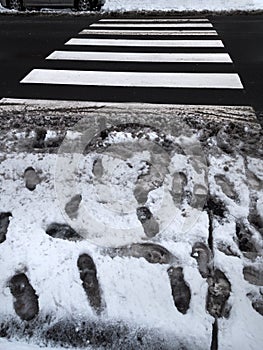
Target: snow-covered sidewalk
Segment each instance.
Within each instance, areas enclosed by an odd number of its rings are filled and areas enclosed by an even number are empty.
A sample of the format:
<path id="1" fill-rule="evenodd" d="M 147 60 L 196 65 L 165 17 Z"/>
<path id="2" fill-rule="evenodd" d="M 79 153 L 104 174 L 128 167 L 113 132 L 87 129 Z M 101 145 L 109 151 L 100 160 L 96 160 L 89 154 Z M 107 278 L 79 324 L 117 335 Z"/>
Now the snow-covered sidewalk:
<path id="1" fill-rule="evenodd" d="M 1 195 L 0 294 L 0 333 L 12 341 L 1 340 L 0 349 L 16 349 L 18 339 L 42 346 L 68 346 L 110 349 L 210 349 L 211 343 L 218 341 L 220 350 L 241 348 L 257 350 L 262 348 L 263 303 L 262 294 L 262 221 L 263 193 L 262 130 L 253 118 L 253 111 L 249 108 L 199 107 L 135 105 L 71 104 L 70 108 L 55 103 L 51 105 L 7 105 L 1 107 L 2 120 L 0 166 Z"/>
<path id="2" fill-rule="evenodd" d="M 247 11 L 258 10 L 263 9 L 263 0 L 234 0 L 230 1 L 224 0 L 142 0 L 107 0 L 105 5 L 103 9 L 105 11 L 206 11 L 236 11 L 238 10 L 243 11 Z"/>
<path id="3" fill-rule="evenodd" d="M 240 11 L 258 11 L 263 10 L 263 0 L 234 0 L 230 1 L 224 0 L 142 0 L 106 0 L 106 2 L 102 9 L 103 12 L 125 12 L 156 11 L 166 12 L 168 11 L 188 12 L 198 11 L 196 12 L 205 11 L 217 12 Z M 69 10 L 60 10 L 44 10 L 45 13 L 49 12 L 62 13 L 69 13 L 73 11 Z M 15 11 L 6 9 L 0 5 L 0 13 L 15 13 Z"/>

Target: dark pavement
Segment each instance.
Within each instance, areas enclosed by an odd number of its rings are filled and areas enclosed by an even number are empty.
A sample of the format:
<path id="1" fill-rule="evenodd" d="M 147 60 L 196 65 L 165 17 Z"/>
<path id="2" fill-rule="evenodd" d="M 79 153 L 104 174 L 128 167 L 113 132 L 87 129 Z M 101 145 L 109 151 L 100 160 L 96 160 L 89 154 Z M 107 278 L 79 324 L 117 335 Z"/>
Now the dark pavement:
<path id="1" fill-rule="evenodd" d="M 227 50 L 230 54 L 236 70 L 240 76 L 248 96 L 250 102 L 256 111 L 259 118 L 263 121 L 263 15 L 244 15 L 242 16 L 225 16 L 209 17 L 215 28 L 221 36 Z"/>
<path id="2" fill-rule="evenodd" d="M 112 101 L 122 101 L 168 103 L 189 103 L 189 95 L 191 104 L 253 105 L 259 117 L 263 115 L 263 15 L 207 16 L 219 35 L 225 46 L 225 50 L 218 48 L 212 52 L 228 52 L 233 60 L 234 65 L 227 66 L 223 64 L 205 64 L 137 63 L 124 62 L 118 65 L 106 62 L 50 62 L 43 60 L 55 50 L 63 50 L 67 49 L 64 45 L 70 38 L 77 37 L 78 33 L 92 23 L 98 20 L 101 16 L 76 16 L 24 15 L 4 15 L 0 15 L 0 72 L 1 76 L 0 85 L 0 97 L 43 98 L 66 99 L 79 100 L 108 101 L 110 96 Z M 39 85 L 37 89 L 34 84 L 19 84 L 19 81 L 27 75 L 34 68 L 106 70 L 111 71 L 119 69 L 123 71 L 166 72 L 237 72 L 241 78 L 245 91 L 223 90 L 219 92 L 207 88 L 205 94 L 197 89 L 175 89 L 106 87 L 80 87 L 48 85 L 50 86 Z M 133 50 L 147 52 L 148 48 L 122 48 L 117 51 Z M 93 47 L 89 49 L 85 46 L 85 50 L 104 50 L 99 47 Z M 198 52 L 209 52 L 209 49 L 198 49 Z M 177 52 L 175 48 L 168 51 Z"/>

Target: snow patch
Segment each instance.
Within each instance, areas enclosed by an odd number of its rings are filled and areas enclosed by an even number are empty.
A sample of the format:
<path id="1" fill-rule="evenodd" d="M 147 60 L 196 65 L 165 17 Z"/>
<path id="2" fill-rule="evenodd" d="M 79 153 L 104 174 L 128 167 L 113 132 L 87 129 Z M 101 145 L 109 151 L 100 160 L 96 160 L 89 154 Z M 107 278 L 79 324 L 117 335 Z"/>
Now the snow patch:
<path id="1" fill-rule="evenodd" d="M 155 10 L 158 11 L 202 11 L 206 10 L 213 11 L 221 11 L 240 10 L 247 11 L 263 9 L 263 0 L 234 0 L 230 1 L 224 0 L 185 0 L 181 1 L 175 0 L 131 0 L 107 0 L 103 8 L 104 11 L 142 11 L 140 10 L 151 11 Z"/>
<path id="2" fill-rule="evenodd" d="M 263 0 L 232 0 L 231 2 L 226 0 L 187 0 L 143 0 L 145 1 L 137 0 L 106 0 L 106 2 L 102 9 L 103 12 L 112 11 L 112 12 L 139 11 L 206 11 L 204 10 L 213 11 L 254 11 L 263 9 Z M 66 14 L 75 13 L 70 9 L 42 9 L 41 12 L 46 13 L 57 13 Z M 7 9 L 0 5 L 0 13 L 15 13 L 16 11 Z M 85 15 L 85 12 L 81 13 Z"/>

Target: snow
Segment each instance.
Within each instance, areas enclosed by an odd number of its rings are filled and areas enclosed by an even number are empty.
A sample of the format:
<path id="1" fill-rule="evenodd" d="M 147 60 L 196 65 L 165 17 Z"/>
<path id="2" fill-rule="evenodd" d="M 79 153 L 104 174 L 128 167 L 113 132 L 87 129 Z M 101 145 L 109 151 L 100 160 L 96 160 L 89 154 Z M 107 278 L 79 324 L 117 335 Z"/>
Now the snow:
<path id="1" fill-rule="evenodd" d="M 144 10 L 148 11 L 152 10 L 165 11 L 202 11 L 206 10 L 213 11 L 219 11 L 242 10 L 252 10 L 263 9 L 263 0 L 230 0 L 232 1 L 224 0 L 142 0 L 107 0 L 104 6 L 104 11 L 137 11 Z"/>
<path id="2" fill-rule="evenodd" d="M 224 0 L 142 0 L 107 0 L 103 8 L 103 12 L 119 11 L 117 12 L 134 11 L 206 11 L 204 10 L 213 11 L 232 11 L 239 10 L 244 11 L 263 10 L 263 0 L 234 0 L 230 1 Z M 52 10 L 45 9 L 44 12 L 50 12 L 52 15 L 52 12 L 70 13 L 70 10 Z M 11 11 L 4 8 L 0 4 L 0 13 L 5 12 L 14 13 L 15 11 Z"/>
<path id="3" fill-rule="evenodd" d="M 41 318 L 50 314 L 54 323 L 62 319 L 90 320 L 97 322 L 122 322 L 130 326 L 152 330 L 172 341 L 181 342 L 188 348 L 210 350 L 213 319 L 206 310 L 207 280 L 200 275 L 196 261 L 191 255 L 193 245 L 198 242 L 207 242 L 209 238 L 209 219 L 207 211 L 203 210 L 204 201 L 197 200 L 197 193 L 206 198 L 208 188 L 211 196 L 222 201 L 228 210 L 225 219 L 213 219 L 214 266 L 225 274 L 232 286 L 229 300 L 230 316 L 219 320 L 219 349 L 243 348 L 257 350 L 262 348 L 262 316 L 254 310 L 247 294 L 260 294 L 260 287 L 247 282 L 243 276 L 243 266 L 263 263 L 259 255 L 252 263 L 243 257 L 236 242 L 236 222 L 244 222 L 252 230 L 256 244 L 261 245 L 260 235 L 248 220 L 251 208 L 251 198 L 256 197 L 258 209 L 263 197 L 262 189 L 258 190 L 262 176 L 263 161 L 254 156 L 245 157 L 240 154 L 225 154 L 218 150 L 208 154 L 206 163 L 196 135 L 167 137 L 184 150 L 183 154 L 174 152 L 169 155 L 151 143 L 159 137 L 151 130 L 147 137 L 136 137 L 128 132 L 111 132 L 101 146 L 107 146 L 102 153 L 95 149 L 83 155 L 82 128 L 67 130 L 66 137 L 58 155 L 40 152 L 4 152 L 0 154 L 1 164 L 0 178 L 1 184 L 1 197 L 0 212 L 12 212 L 6 239 L 0 246 L 1 275 L 0 280 L 0 315 L 2 320 L 10 318 L 20 321 L 13 308 L 13 297 L 8 286 L 9 278 L 20 271 L 26 273 L 38 296 Z M 150 209 L 158 223 L 161 232 L 154 238 L 146 237 L 142 226 L 136 215 L 137 202 L 134 193 L 139 174 L 147 177 L 150 163 L 154 173 L 146 204 Z M 89 303 L 81 282 L 77 265 L 78 256 L 88 253 L 94 261 L 105 307 L 101 315 L 97 315 Z M 174 256 L 170 264 L 151 264 L 142 257 L 122 256 L 110 256 L 111 249 L 129 244 L 146 242 L 160 244 Z M 179 312 L 174 304 L 167 270 L 171 266 L 182 266 L 185 281 L 191 290 L 190 306 L 186 314 Z M 75 242 L 50 237 L 45 232 L 48 225 L 55 222 L 69 224 L 86 238 Z M 34 350 L 39 341 L 39 334 L 35 334 L 29 345 L 0 339 L 0 350 Z M 172 195 L 175 175 L 183 173 L 187 180 L 184 190 L 185 197 L 178 204 Z M 41 180 L 34 191 L 30 191 L 25 187 L 24 172 L 27 167 L 33 167 Z M 64 210 L 71 197 L 79 193 L 83 196 L 77 217 L 69 218 Z M 15 131 L 16 140 L 32 139 L 35 134 Z M 46 136 L 46 142 L 57 138 L 56 131 L 49 129 Z M 216 148 L 217 140 L 212 136 L 208 143 Z M 222 252 L 227 246 L 232 252 L 231 256 Z M 190 203 L 187 194 L 192 193 L 193 199 Z"/>
<path id="4" fill-rule="evenodd" d="M 24 343 L 20 341 L 10 341 L 0 338 L 0 350 L 37 350 L 41 349 L 42 350 L 63 350 L 66 348 L 56 347 L 48 347 L 42 346 L 40 347 L 36 345 L 25 343 Z M 74 348 L 74 350 L 79 350 L 76 348 Z M 86 347 L 87 350 L 90 348 L 88 347 Z M 70 348 L 67 349 L 70 350 Z"/>
<path id="5" fill-rule="evenodd" d="M 13 300 L 8 283 L 11 276 L 19 272 L 26 273 L 38 296 L 41 316 L 51 315 L 54 322 L 66 319 L 91 320 L 97 322 L 123 322 L 132 327 L 141 327 L 161 333 L 174 341 L 180 341 L 188 348 L 208 350 L 211 344 L 213 317 L 206 311 L 207 281 L 200 275 L 196 261 L 191 255 L 193 245 L 197 242 L 207 242 L 209 238 L 209 218 L 207 212 L 202 210 L 203 202 L 191 206 L 186 198 L 177 206 L 172 197 L 173 176 L 177 173 L 183 173 L 188 179 L 184 192 L 207 195 L 206 174 L 210 195 L 222 201 L 227 210 L 226 219 L 213 221 L 214 265 L 224 273 L 231 283 L 231 293 L 228 302 L 231 308 L 229 318 L 219 318 L 219 350 L 241 348 L 255 350 L 262 349 L 263 339 L 262 329 L 263 325 L 262 317 L 252 306 L 247 294 L 260 294 L 260 288 L 244 280 L 243 269 L 246 265 L 263 264 L 259 255 L 252 262 L 243 256 L 236 241 L 236 222 L 242 222 L 249 227 L 258 246 L 262 249 L 261 235 L 248 221 L 251 210 L 251 200 L 255 198 L 254 209 L 263 218 L 263 191 L 261 187 L 263 162 L 256 157 L 245 157 L 239 154 L 230 155 L 217 152 L 208 154 L 208 166 L 193 163 L 189 154 L 173 154 L 166 165 L 156 156 L 154 164 L 156 168 L 156 182 L 163 180 L 162 185 L 151 188 L 146 202 L 160 227 L 160 234 L 152 239 L 146 237 L 142 226 L 136 215 L 137 202 L 134 196 L 134 188 L 139 174 L 147 173 L 146 161 L 152 161 L 152 153 L 144 149 L 125 150 L 124 154 L 116 154 L 114 146 L 128 141 L 130 147 L 133 142 L 130 134 L 112 133 L 110 140 L 113 153 L 100 154 L 94 151 L 85 156 L 81 155 L 75 159 L 64 155 L 60 164 L 57 154 L 16 152 L 0 153 L 0 175 L 1 195 L 0 212 L 10 211 L 12 215 L 8 229 L 7 238 L 0 246 L 0 317 L 1 321 L 10 318 L 20 321 L 13 308 Z M 263 9 L 263 1 L 183 1 L 144 1 L 108 0 L 103 11 L 179 10 L 209 10 L 213 11 L 230 10 L 252 10 Z M 78 256 L 84 253 L 90 254 L 95 262 L 105 308 L 100 316 L 94 312 L 83 289 L 77 266 Z M 171 264 L 150 264 L 145 259 L 125 256 L 110 257 L 106 250 L 129 244 L 149 242 L 162 245 L 175 257 Z M 191 300 L 188 312 L 184 315 L 177 310 L 174 304 L 167 269 L 171 266 L 183 266 L 184 278 L 191 291 Z M 72 242 L 49 237 L 44 230 L 53 222 L 68 223 L 86 238 L 82 241 Z M 29 342 L 17 341 L 16 337 L 10 340 L 0 338 L 0 350 L 38 350 L 38 333 Z M 82 195 L 84 205 L 80 205 L 78 218 L 68 219 L 64 208 L 76 191 Z M 24 176 L 25 169 L 33 166 L 41 180 L 32 193 L 25 187 Z M 103 172 L 101 176 L 95 176 L 93 170 L 94 160 L 101 160 Z M 68 130 L 66 139 L 77 143 L 82 133 Z M 35 138 L 35 133 L 17 132 L 16 139 Z M 54 130 L 47 130 L 46 142 L 58 136 Z M 178 139 L 178 144 L 183 145 L 186 151 L 188 139 Z M 228 255 L 222 252 L 222 247 L 230 249 L 234 254 Z M 210 138 L 211 147 L 217 144 L 217 140 Z M 153 132 L 149 137 L 151 141 L 156 136 Z M 44 347 L 41 343 L 41 348 L 50 350 L 54 347 Z M 11 12 L 1 7 L 0 12 Z M 77 169 L 71 166 L 77 160 Z M 71 186 L 77 179 L 77 186 Z"/>
<path id="6" fill-rule="evenodd" d="M 180 314 L 175 308 L 172 299 L 166 265 L 150 264 L 144 259 L 117 257 L 113 259 L 107 256 L 100 255 L 100 248 L 92 243 L 97 242 L 107 246 L 143 241 L 144 235 L 136 216 L 132 213 L 133 221 L 128 220 L 126 225 L 135 224 L 137 236 L 128 232 L 125 236 L 112 236 L 109 228 L 104 236 L 98 237 L 98 225 L 92 226 L 90 221 L 88 240 L 75 243 L 52 238 L 46 235 L 44 227 L 53 222 L 64 222 L 65 218 L 57 205 L 54 184 L 54 170 L 57 159 L 56 155 L 19 153 L 7 155 L 1 164 L 1 172 L 4 176 L 1 182 L 2 191 L 0 211 L 9 210 L 13 215 L 9 227 L 7 240 L 1 244 L 1 273 L 0 283 L 1 297 L 0 314 L 17 318 L 12 305 L 13 299 L 7 286 L 9 278 L 18 271 L 25 271 L 39 296 L 39 303 L 42 315 L 49 314 L 56 315 L 56 319 L 67 318 L 77 315 L 81 318 L 91 319 L 95 317 L 82 287 L 76 263 L 79 255 L 84 252 L 92 256 L 96 265 L 105 303 L 107 307 L 103 315 L 106 320 L 118 320 L 154 329 L 158 324 L 158 329 L 168 333 L 175 332 L 179 340 L 182 334 L 191 334 L 186 343 L 195 344 L 195 348 L 209 349 L 212 319 L 205 310 L 206 285 L 200 276 L 195 261 L 188 255 L 191 248 L 187 239 L 197 240 L 198 232 L 207 232 L 207 215 L 200 213 L 197 224 L 188 232 L 188 239 L 184 238 L 181 243 L 164 242 L 172 253 L 186 266 L 184 272 L 186 281 L 191 285 L 193 295 L 190 312 L 186 315 Z M 122 179 L 118 187 L 124 204 L 130 202 L 131 208 L 136 208 L 136 202 L 131 201 L 132 193 L 126 186 L 127 179 L 136 179 L 135 173 L 141 163 L 139 153 L 128 160 L 133 166 L 133 170 L 121 162 L 109 160 L 109 156 L 104 156 L 106 173 L 103 181 L 107 186 L 121 175 Z M 90 181 L 91 171 L 83 172 L 83 166 L 79 165 L 83 175 L 81 181 L 90 192 L 86 195 L 84 190 L 83 198 L 88 208 L 87 200 L 92 201 L 94 214 L 99 220 L 107 221 L 107 212 L 113 222 L 106 222 L 112 227 L 119 226 L 118 215 L 114 218 L 114 212 L 102 211 L 101 197 L 96 205 L 96 197 L 92 197 L 93 185 L 86 187 Z M 32 193 L 25 188 L 23 177 L 24 169 L 32 165 L 43 180 Z M 108 207 L 120 212 L 120 208 L 114 207 L 116 197 L 108 197 Z M 88 158 L 84 165 L 84 170 L 93 164 Z M 158 215 L 158 201 L 153 207 Z M 98 193 L 103 194 L 106 188 L 101 188 Z M 185 158 L 183 167 L 187 167 L 187 159 Z M 160 225 L 166 225 L 160 218 Z M 188 207 L 189 216 L 192 212 Z M 126 187 L 127 191 L 120 190 Z M 165 240 L 169 239 L 168 233 Z"/>
<path id="7" fill-rule="evenodd" d="M 253 285 L 239 278 L 242 274 L 243 266 L 242 260 L 238 257 L 232 256 L 228 256 L 217 250 L 214 259 L 215 265 L 223 271 L 231 282 L 232 286 L 231 295 L 229 301 L 232 308 L 229 319 L 224 318 L 219 319 L 219 329 L 220 329 L 218 337 L 219 341 L 219 349 L 226 349 L 228 350 L 241 348 L 248 349 L 260 349 L 263 343 L 262 326 L 262 316 L 253 309 L 251 305 L 251 302 L 246 295 L 255 289 Z M 225 225 L 218 225 L 214 231 L 216 239 L 219 239 L 227 234 L 233 234 L 233 222 Z M 251 335 L 247 337 L 241 336 L 245 333 Z"/>
<path id="8" fill-rule="evenodd" d="M 76 262 L 80 254 L 87 253 L 92 256 L 96 266 L 106 308 L 101 317 L 106 320 L 120 320 L 125 323 L 153 329 L 158 326 L 158 332 L 170 334 L 188 344 L 195 344 L 196 349 L 209 349 L 212 317 L 206 313 L 205 306 L 206 286 L 200 276 L 195 262 L 188 253 L 192 250 L 189 238 L 193 241 L 200 238 L 197 233 L 202 232 L 203 239 L 207 239 L 207 214 L 199 212 L 197 217 L 197 212 L 187 205 L 188 217 L 193 219 L 188 226 L 188 239 L 184 238 L 178 243 L 171 242 L 175 232 L 183 238 L 184 232 L 179 230 L 181 219 L 182 229 L 184 221 L 176 207 L 168 208 L 173 202 L 169 190 L 171 183 L 170 175 L 165 176 L 166 190 L 161 187 L 161 191 L 153 190 L 149 199 L 149 205 L 163 232 L 175 215 L 180 218 L 174 223 L 176 230 L 170 226 L 170 231 L 160 236 L 160 240 L 179 261 L 185 265 L 184 271 L 186 282 L 191 285 L 193 294 L 189 313 L 185 315 L 176 310 L 171 294 L 169 279 L 167 272 L 169 265 L 150 264 L 142 258 L 117 257 L 113 259 L 106 255 L 101 255 L 102 247 L 120 246 L 135 242 L 145 242 L 146 238 L 135 211 L 138 204 L 133 195 L 134 188 L 138 175 L 148 171 L 145 162 L 153 162 L 154 156 L 157 173 L 164 171 L 158 168 L 161 154 L 152 154 L 149 142 L 135 144 L 131 134 L 113 133 L 109 139 L 112 146 L 102 155 L 92 152 L 85 156 L 80 156 L 77 149 L 76 160 L 72 154 L 64 155 L 63 148 L 58 158 L 56 154 L 13 153 L 1 154 L 1 211 L 12 211 L 7 240 L 1 244 L 1 273 L 0 284 L 1 296 L 0 315 L 11 315 L 14 319 L 18 318 L 13 309 L 13 298 L 8 287 L 8 282 L 11 276 L 18 272 L 26 272 L 39 298 L 39 304 L 42 315 L 55 315 L 56 320 L 74 317 L 81 319 L 96 319 L 82 287 Z M 45 232 L 45 227 L 54 222 L 63 223 L 65 220 L 85 236 L 87 240 L 76 242 L 70 242 L 49 237 Z M 184 170 L 189 178 L 194 178 L 202 183 L 202 174 L 197 174 L 187 155 L 182 156 L 175 154 L 172 159 L 169 170 L 172 175 L 176 168 L 176 163 L 180 164 L 178 170 Z M 79 209 L 79 220 L 67 220 L 63 209 L 76 190 L 83 195 L 83 204 Z M 27 167 L 34 167 L 42 181 L 32 193 L 25 187 L 23 175 Z M 102 159 L 103 175 L 97 178 L 92 171 L 94 159 Z M 67 143 L 78 144 L 78 132 L 67 132 L 64 147 L 68 147 Z M 125 141 L 128 146 L 117 155 L 118 148 Z M 192 141 L 182 138 L 181 142 L 186 145 Z M 191 335 L 187 340 L 181 335 L 186 332 Z M 47 135 L 48 140 L 55 134 L 50 130 Z M 76 176 L 79 181 L 76 189 L 73 183 Z M 151 132 L 150 138 L 154 139 L 158 136 Z M 170 210 L 172 217 L 167 216 Z M 18 138 L 24 138 L 22 133 Z M 74 167 L 75 162 L 79 168 Z"/>

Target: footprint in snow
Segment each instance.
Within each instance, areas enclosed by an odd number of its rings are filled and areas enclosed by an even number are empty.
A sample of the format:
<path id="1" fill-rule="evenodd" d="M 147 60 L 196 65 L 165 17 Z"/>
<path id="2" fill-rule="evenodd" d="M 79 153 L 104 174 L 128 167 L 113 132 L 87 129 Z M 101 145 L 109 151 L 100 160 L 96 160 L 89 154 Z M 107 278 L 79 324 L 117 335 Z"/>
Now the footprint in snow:
<path id="1" fill-rule="evenodd" d="M 236 191 L 235 192 L 235 188 L 234 184 L 229 181 L 226 176 L 222 175 L 215 175 L 215 180 L 217 185 L 221 187 L 222 191 L 227 197 L 231 199 L 235 202 L 238 203 L 239 201 L 239 197 Z"/>
<path id="2" fill-rule="evenodd" d="M 185 281 L 182 267 L 171 267 L 167 270 L 170 281 L 170 282 L 174 303 L 179 312 L 183 313 L 181 314 L 186 314 L 190 304 L 191 296 L 191 291 L 188 285 Z"/>
<path id="3" fill-rule="evenodd" d="M 54 238 L 57 238 L 71 241 L 75 241 L 82 240 L 82 237 L 74 230 L 68 225 L 66 224 L 52 223 L 47 227 L 46 232 L 48 235 Z"/>
<path id="4" fill-rule="evenodd" d="M 201 242 L 196 242 L 198 243 L 195 243 L 192 249 L 192 253 L 191 256 L 197 260 L 199 271 L 202 277 L 206 278 L 210 275 L 212 255 L 210 250 L 207 245 Z"/>
<path id="5" fill-rule="evenodd" d="M 17 315 L 23 320 L 29 321 L 33 319 L 39 312 L 38 297 L 34 289 L 31 285 L 27 277 L 24 273 L 14 275 L 9 282 L 9 285 L 11 293 L 14 297 L 14 308 Z"/>
<path id="6" fill-rule="evenodd" d="M 146 236 L 150 238 L 154 237 L 155 236 L 159 233 L 159 225 L 158 223 L 153 216 L 150 210 L 146 207 L 138 207 L 136 213 L 137 211 L 137 216 L 142 225 Z"/>
<path id="7" fill-rule="evenodd" d="M 220 270 L 216 269 L 211 277 L 207 279 L 209 287 L 208 288 L 208 292 L 207 296 L 206 307 L 209 313 L 214 317 L 226 317 L 228 312 L 227 307 L 227 301 L 230 295 L 231 289 L 231 285 L 224 273 Z"/>
<path id="8" fill-rule="evenodd" d="M 259 286 L 263 286 L 263 267 L 262 265 L 260 266 L 245 266 L 243 269 L 243 271 L 244 279 L 250 283 L 251 284 Z"/>
<path id="9" fill-rule="evenodd" d="M 77 263 L 80 275 L 80 279 L 82 280 L 82 285 L 86 293 L 91 306 L 96 312 L 96 313 L 100 314 L 103 308 L 103 304 L 100 287 L 99 282 L 97 276 L 97 270 L 94 262 L 92 258 L 87 254 L 83 254 L 79 256 Z"/>
<path id="10" fill-rule="evenodd" d="M 10 220 L 9 217 L 13 215 L 9 212 L 3 212 L 1 213 L 0 214 L 0 243 L 3 243 L 6 239 L 6 235 L 7 233 Z"/>
<path id="11" fill-rule="evenodd" d="M 258 248 L 257 250 L 255 239 L 254 241 L 253 235 L 249 230 L 248 228 L 241 224 L 237 223 L 236 224 L 236 234 L 238 246 L 241 251 L 245 257 L 253 260 L 254 259 L 259 255 Z"/>
<path id="12" fill-rule="evenodd" d="M 254 293 L 248 293 L 247 296 L 251 301 L 252 306 L 256 312 L 258 312 L 262 317 L 263 315 L 263 291 L 258 294 Z"/>
<path id="13" fill-rule="evenodd" d="M 34 191 L 37 185 L 41 182 L 40 178 L 33 167 L 29 167 L 25 170 L 24 175 L 25 185 L 28 190 L 33 191 Z"/>
<path id="14" fill-rule="evenodd" d="M 65 209 L 65 211 L 71 220 L 76 219 L 78 215 L 78 212 L 79 208 L 82 198 L 83 197 L 79 194 L 73 196 L 70 201 L 66 204 Z"/>
<path id="15" fill-rule="evenodd" d="M 107 250 L 105 254 L 109 254 L 113 258 L 117 256 L 124 257 L 144 258 L 146 260 L 150 263 L 155 264 L 171 264 L 176 258 L 165 248 L 159 245 L 151 243 L 144 243 L 142 244 L 138 243 L 134 243 L 134 244 L 126 246 L 119 247 L 115 249 Z"/>

